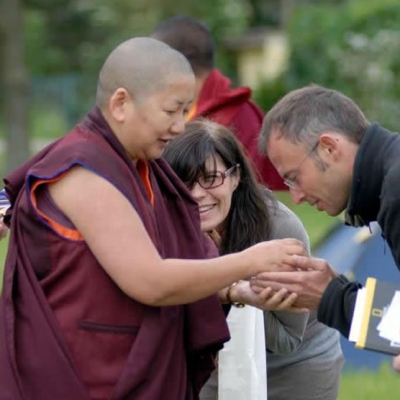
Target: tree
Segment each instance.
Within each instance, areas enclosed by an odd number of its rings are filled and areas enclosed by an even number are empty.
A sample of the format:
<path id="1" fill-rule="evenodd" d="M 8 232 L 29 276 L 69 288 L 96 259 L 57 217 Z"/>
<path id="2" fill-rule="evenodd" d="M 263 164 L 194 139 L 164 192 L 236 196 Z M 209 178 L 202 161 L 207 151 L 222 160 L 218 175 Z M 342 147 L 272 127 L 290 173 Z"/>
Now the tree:
<path id="1" fill-rule="evenodd" d="M 390 129 L 397 130 L 399 125 L 398 111 L 400 106 L 400 34 L 397 23 L 400 19 L 400 5 L 398 0 L 382 0 L 378 2 L 371 2 L 367 0 L 353 0 L 340 6 L 327 4 L 297 10 L 290 24 L 291 57 L 286 76 L 286 89 L 291 89 L 312 83 L 334 88 L 343 92 L 357 102 L 370 120 L 380 122 Z"/>
<path id="2" fill-rule="evenodd" d="M 25 61 L 25 56 L 23 28 L 22 4 L 20 0 L 2 0 L 0 4 L 0 56 L 3 97 L 3 111 L 5 122 L 5 134 L 7 145 L 7 149 L 5 161 L 5 170 L 9 171 L 27 159 L 29 155 L 28 114 L 29 80 L 29 76 Z"/>

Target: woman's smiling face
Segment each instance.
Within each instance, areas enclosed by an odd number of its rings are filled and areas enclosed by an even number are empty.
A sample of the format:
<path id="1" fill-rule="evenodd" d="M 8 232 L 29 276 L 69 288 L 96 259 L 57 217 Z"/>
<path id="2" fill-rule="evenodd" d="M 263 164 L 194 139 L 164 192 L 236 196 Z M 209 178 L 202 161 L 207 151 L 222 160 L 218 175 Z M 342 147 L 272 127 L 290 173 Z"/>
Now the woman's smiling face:
<path id="1" fill-rule="evenodd" d="M 227 167 L 217 155 L 214 160 L 211 156 L 207 158 L 205 166 L 206 174 L 200 177 L 189 190 L 199 206 L 201 228 L 204 233 L 216 229 L 219 231 L 223 230 L 224 223 L 230 211 L 233 194 L 239 183 L 240 179 L 240 171 L 235 167 Z M 216 185 L 222 181 L 223 179 L 223 183 L 215 187 L 205 188 L 201 186 L 206 186 L 212 182 Z M 229 172 L 225 178 L 220 173 L 224 174 L 228 171 Z M 199 180 L 202 185 L 199 184 Z"/>

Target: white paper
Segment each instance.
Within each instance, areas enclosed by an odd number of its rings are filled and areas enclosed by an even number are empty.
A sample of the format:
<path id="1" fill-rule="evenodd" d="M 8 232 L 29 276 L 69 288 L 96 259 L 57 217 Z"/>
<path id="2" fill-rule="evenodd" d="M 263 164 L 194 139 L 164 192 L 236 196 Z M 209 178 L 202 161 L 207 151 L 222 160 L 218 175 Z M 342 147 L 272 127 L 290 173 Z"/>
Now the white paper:
<path id="1" fill-rule="evenodd" d="M 396 291 L 392 300 L 386 311 L 383 316 L 382 319 L 377 327 L 380 336 L 395 343 L 400 343 L 400 291 Z"/>
<path id="2" fill-rule="evenodd" d="M 362 320 L 365 304 L 366 296 L 367 292 L 365 287 L 358 289 L 355 306 L 353 314 L 349 336 L 349 341 L 357 342 L 359 338 L 362 325 Z"/>
<path id="3" fill-rule="evenodd" d="M 265 338 L 264 317 L 263 311 L 253 307 L 247 306 L 243 308 L 238 308 L 232 307 L 229 313 L 227 320 L 231 335 L 231 339 L 219 353 L 218 364 L 218 400 L 267 400 L 267 379 Z"/>

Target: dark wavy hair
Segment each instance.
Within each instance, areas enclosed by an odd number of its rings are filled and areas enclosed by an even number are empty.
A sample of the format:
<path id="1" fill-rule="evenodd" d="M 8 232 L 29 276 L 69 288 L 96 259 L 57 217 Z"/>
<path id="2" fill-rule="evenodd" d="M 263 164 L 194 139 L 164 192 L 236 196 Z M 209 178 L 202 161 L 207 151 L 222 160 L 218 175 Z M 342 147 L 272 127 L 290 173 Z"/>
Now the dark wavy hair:
<path id="1" fill-rule="evenodd" d="M 253 169 L 245 151 L 234 135 L 228 128 L 208 120 L 200 118 L 186 124 L 185 133 L 172 141 L 164 152 L 164 157 L 174 170 L 178 176 L 188 187 L 192 187 L 201 175 L 206 173 L 206 161 L 211 156 L 216 164 L 218 156 L 228 169 L 238 164 L 240 166 L 234 173 L 240 172 L 240 181 L 232 196 L 231 208 L 225 222 L 225 230 L 220 251 L 225 254 L 241 251 L 257 243 L 268 239 L 270 230 L 269 206 L 275 205 L 276 201 L 271 192 L 257 183 Z"/>

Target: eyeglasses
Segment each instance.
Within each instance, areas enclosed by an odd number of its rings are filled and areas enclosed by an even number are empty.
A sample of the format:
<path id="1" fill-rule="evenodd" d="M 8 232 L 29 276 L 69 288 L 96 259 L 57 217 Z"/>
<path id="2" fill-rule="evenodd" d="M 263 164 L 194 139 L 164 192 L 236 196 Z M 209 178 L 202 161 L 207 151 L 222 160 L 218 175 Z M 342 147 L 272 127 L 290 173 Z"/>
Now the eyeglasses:
<path id="1" fill-rule="evenodd" d="M 236 164 L 224 172 L 218 171 L 214 171 L 214 172 L 199 176 L 198 180 L 191 185 L 190 189 L 197 183 L 204 189 L 209 189 L 218 187 L 223 185 L 226 178 L 233 174 L 236 169 L 240 167 L 240 164 Z"/>
<path id="2" fill-rule="evenodd" d="M 291 177 L 284 179 L 284 184 L 291 189 L 295 189 L 298 188 L 298 183 L 296 182 L 300 169 L 304 163 L 311 155 L 317 148 L 319 144 L 318 140 L 314 145 L 308 152 L 303 159 Z"/>

